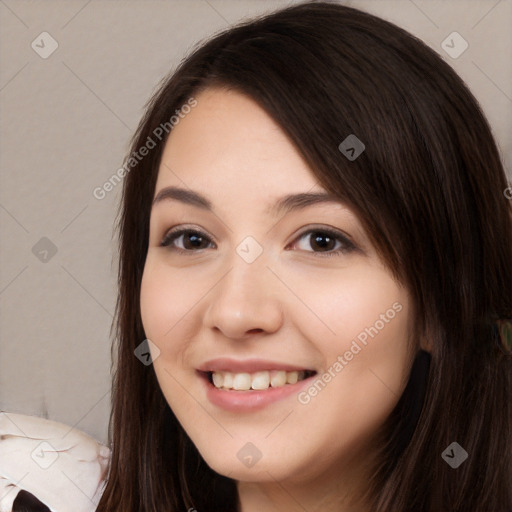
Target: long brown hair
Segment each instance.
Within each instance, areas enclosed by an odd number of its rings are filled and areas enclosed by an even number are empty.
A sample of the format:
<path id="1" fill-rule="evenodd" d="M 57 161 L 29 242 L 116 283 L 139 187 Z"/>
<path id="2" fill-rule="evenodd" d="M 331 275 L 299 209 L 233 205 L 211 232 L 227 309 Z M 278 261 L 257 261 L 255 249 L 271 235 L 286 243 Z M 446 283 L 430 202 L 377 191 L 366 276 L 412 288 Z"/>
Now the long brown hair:
<path id="1" fill-rule="evenodd" d="M 417 336 L 426 336 L 431 344 L 430 365 L 421 365 L 423 378 L 414 370 L 406 390 L 382 429 L 385 435 L 378 464 L 368 486 L 368 499 L 374 512 L 440 511 L 512 511 L 512 358 L 498 348 L 492 325 L 494 318 L 512 318 L 512 208 L 504 193 L 508 184 L 490 128 L 478 104 L 459 76 L 431 49 L 401 28 L 365 12 L 330 2 L 308 2 L 289 7 L 223 31 L 194 50 L 157 89 L 132 140 L 130 154 L 137 152 L 174 113 L 206 87 L 217 86 L 235 90 L 253 98 L 282 128 L 310 166 L 319 183 L 353 208 L 390 271 L 407 287 L 413 298 Z M 200 512 L 236 512 L 240 506 L 234 481 L 215 473 L 208 467 L 166 403 L 152 367 L 143 365 L 134 355 L 135 348 L 146 338 L 140 318 L 140 285 L 148 246 L 150 210 L 165 137 L 144 158 L 132 162 L 124 181 L 119 221 L 119 295 L 116 309 L 113 405 L 110 427 L 112 454 L 107 485 L 97 510 L 101 512 L 181 512 L 193 507 Z M 365 152 L 351 162 L 337 148 L 350 133 L 365 143 Z M 440 455 L 454 441 L 468 452 L 468 459 L 455 470 Z"/>

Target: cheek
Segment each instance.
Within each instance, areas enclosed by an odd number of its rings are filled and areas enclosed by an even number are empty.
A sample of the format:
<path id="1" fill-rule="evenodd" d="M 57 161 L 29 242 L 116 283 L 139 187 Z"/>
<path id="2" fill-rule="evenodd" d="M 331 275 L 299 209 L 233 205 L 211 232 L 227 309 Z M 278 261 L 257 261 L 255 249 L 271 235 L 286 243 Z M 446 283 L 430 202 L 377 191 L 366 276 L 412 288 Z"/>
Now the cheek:
<path id="1" fill-rule="evenodd" d="M 186 360 L 201 334 L 202 322 L 202 310 L 217 277 L 206 265 L 202 269 L 197 266 L 171 267 L 162 253 L 149 249 L 141 283 L 140 301 L 141 317 L 145 334 L 159 350 L 158 358 L 153 356 L 153 366 L 161 389 L 172 409 L 181 417 L 179 413 L 185 411 L 187 418 L 192 418 L 195 423 L 203 420 L 201 408 L 191 407 L 190 398 L 182 389 L 188 389 L 195 376 Z"/>
<path id="2" fill-rule="evenodd" d="M 188 340 L 197 337 L 197 324 L 191 321 L 194 311 L 194 307 L 205 293 L 198 290 L 198 286 L 191 286 L 190 277 L 185 276 L 186 272 L 170 268 L 162 261 L 161 256 L 153 253 L 150 248 L 147 258 L 141 283 L 140 301 L 141 317 L 145 334 L 160 351 L 157 358 L 152 351 L 153 366 L 161 389 L 167 401 L 173 410 L 191 410 L 187 400 L 187 394 L 183 392 L 182 384 L 187 381 L 183 376 L 183 357 L 188 345 Z M 193 411 L 196 417 L 197 411 Z"/>
<path id="3" fill-rule="evenodd" d="M 302 291 L 310 307 L 323 322 L 323 327 L 317 319 L 301 323 L 304 336 L 313 342 L 322 353 L 323 366 L 316 380 L 298 398 L 312 417 L 322 418 L 314 427 L 323 430 L 329 422 L 331 427 L 338 424 L 351 431 L 354 438 L 377 427 L 389 414 L 403 392 L 409 372 L 412 352 L 410 299 L 406 290 L 402 288 L 381 268 L 366 266 L 359 271 L 354 269 L 337 282 L 315 280 L 316 286 Z M 329 410 L 329 417 L 324 414 Z"/>
<path id="4" fill-rule="evenodd" d="M 141 283 L 140 301 L 141 317 L 146 336 L 153 341 L 161 339 L 164 334 L 173 324 L 173 316 L 176 315 L 175 300 L 172 300 L 172 296 L 168 291 L 172 289 L 173 283 L 168 278 L 166 274 L 160 275 L 148 256 L 144 270 Z"/>
<path id="5" fill-rule="evenodd" d="M 381 266 L 355 265 L 349 270 L 340 272 L 337 277 L 330 273 L 317 273 L 314 277 L 307 280 L 298 280 L 295 276 L 294 289 L 298 297 L 304 298 L 303 304 L 296 300 L 295 313 L 301 311 L 303 315 L 295 314 L 294 319 L 306 339 L 312 340 L 324 355 L 331 358 L 325 363 L 332 363 L 332 359 L 350 349 L 353 341 L 357 340 L 360 346 L 366 348 L 371 345 L 375 351 L 406 346 L 409 335 L 409 296 L 406 290 L 397 284 Z M 294 282 L 290 275 L 289 281 Z"/>
<path id="6" fill-rule="evenodd" d="M 166 350 L 176 346 L 186 335 L 182 330 L 191 323 L 187 321 L 187 314 L 191 314 L 202 296 L 201 290 L 196 286 L 191 286 L 191 282 L 186 273 L 179 270 L 169 269 L 157 256 L 152 254 L 150 249 L 147 258 L 141 283 L 140 304 L 142 321 L 146 336 L 156 343 L 160 343 L 159 348 L 163 351 L 162 342 L 173 339 L 173 344 L 166 343 Z M 181 336 L 175 336 L 178 331 Z"/>

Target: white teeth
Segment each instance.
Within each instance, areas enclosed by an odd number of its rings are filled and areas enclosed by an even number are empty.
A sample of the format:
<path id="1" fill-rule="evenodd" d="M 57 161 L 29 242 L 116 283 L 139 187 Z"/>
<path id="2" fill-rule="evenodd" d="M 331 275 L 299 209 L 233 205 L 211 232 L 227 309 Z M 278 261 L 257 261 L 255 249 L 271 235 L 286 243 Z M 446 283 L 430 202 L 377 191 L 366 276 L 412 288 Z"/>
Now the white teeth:
<path id="1" fill-rule="evenodd" d="M 286 373 L 285 371 L 272 371 L 270 375 L 271 386 L 273 387 L 277 387 L 284 386 L 286 383 L 287 378 Z"/>
<path id="2" fill-rule="evenodd" d="M 252 374 L 252 383 L 251 388 L 257 390 L 263 390 L 268 388 L 270 383 L 270 376 L 268 371 L 260 371 Z"/>
<path id="3" fill-rule="evenodd" d="M 251 375 L 248 373 L 239 373 L 241 374 L 236 374 L 234 375 L 233 384 L 233 388 L 236 390 L 249 390 L 251 387 Z"/>
<path id="4" fill-rule="evenodd" d="M 253 373 L 249 373 L 245 372 L 241 373 L 221 372 L 212 372 L 212 380 L 215 387 L 219 389 L 250 390 L 264 390 L 270 387 L 281 387 L 290 384 L 294 384 L 306 377 L 306 371 L 289 371 L 291 372 L 271 370 L 273 371 L 260 371 Z"/>
<path id="5" fill-rule="evenodd" d="M 222 387 L 229 389 L 233 388 L 233 374 L 229 372 L 223 372 L 220 374 L 224 376 L 223 381 Z"/>
<path id="6" fill-rule="evenodd" d="M 224 374 L 216 372 L 217 373 L 213 373 L 212 377 L 213 383 L 215 386 L 215 387 L 220 388 L 223 386 L 224 380 Z"/>

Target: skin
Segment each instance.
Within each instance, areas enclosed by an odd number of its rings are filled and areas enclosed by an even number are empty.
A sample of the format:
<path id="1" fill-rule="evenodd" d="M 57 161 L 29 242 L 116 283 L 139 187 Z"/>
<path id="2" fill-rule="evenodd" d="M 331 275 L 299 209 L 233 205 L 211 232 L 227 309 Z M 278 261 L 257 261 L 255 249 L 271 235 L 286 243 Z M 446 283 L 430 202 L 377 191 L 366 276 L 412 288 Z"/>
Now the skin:
<path id="1" fill-rule="evenodd" d="M 412 333 L 412 306 L 408 291 L 395 281 L 380 259 L 355 214 L 340 202 L 330 202 L 275 216 L 265 211 L 280 197 L 291 193 L 325 191 L 279 126 L 251 99 L 234 91 L 208 89 L 197 96 L 198 105 L 174 127 L 165 146 L 154 194 L 172 185 L 200 192 L 213 203 L 213 213 L 173 199 L 154 204 L 151 214 L 149 247 L 141 286 L 141 314 L 146 335 L 160 351 L 153 350 L 155 371 L 162 391 L 174 413 L 210 467 L 237 482 L 243 512 L 295 510 L 362 511 L 365 505 L 355 498 L 364 490 L 376 445 L 376 432 L 395 406 L 406 385 L 414 355 Z M 355 355 L 308 403 L 300 403 L 296 393 L 255 412 L 228 412 L 209 402 L 195 368 L 213 358 L 227 356 L 237 359 L 262 358 L 314 369 L 322 376 L 349 349 L 353 340 L 366 328 L 372 326 L 396 302 L 402 309 Z M 308 230 L 323 227 L 331 227 L 351 238 L 357 249 L 327 257 Z M 169 248 L 160 245 L 165 233 L 177 225 L 202 231 L 208 236 L 197 249 L 186 235 L 177 238 Z M 252 236 L 264 251 L 249 264 L 235 250 L 246 236 Z M 249 441 L 263 454 L 252 468 L 241 463 L 236 454 Z M 331 252 L 344 246 L 339 240 L 328 247 Z M 174 247 L 189 251 L 182 255 Z"/>

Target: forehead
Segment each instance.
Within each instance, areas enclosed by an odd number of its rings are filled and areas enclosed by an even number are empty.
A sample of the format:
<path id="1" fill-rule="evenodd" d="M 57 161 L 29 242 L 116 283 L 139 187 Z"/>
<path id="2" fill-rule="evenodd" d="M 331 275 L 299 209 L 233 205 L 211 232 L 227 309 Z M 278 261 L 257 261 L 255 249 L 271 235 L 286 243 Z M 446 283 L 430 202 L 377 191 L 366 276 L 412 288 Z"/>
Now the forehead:
<path id="1" fill-rule="evenodd" d="M 213 189 L 217 186 L 246 188 L 248 192 L 255 193 L 278 189 L 283 191 L 295 188 L 304 191 L 314 187 L 316 191 L 323 190 L 312 171 L 281 128 L 254 100 L 235 91 L 216 88 L 205 90 L 196 96 L 197 105 L 174 126 L 169 136 L 162 156 L 156 188 L 169 185 L 192 186 Z"/>

